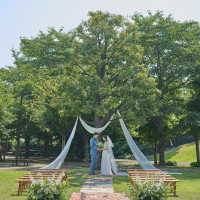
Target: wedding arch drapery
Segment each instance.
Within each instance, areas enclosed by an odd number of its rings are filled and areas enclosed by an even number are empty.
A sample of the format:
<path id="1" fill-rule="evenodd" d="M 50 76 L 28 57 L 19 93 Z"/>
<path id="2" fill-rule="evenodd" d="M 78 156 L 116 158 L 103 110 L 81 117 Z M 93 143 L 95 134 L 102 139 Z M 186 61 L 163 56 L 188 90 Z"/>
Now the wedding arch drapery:
<path id="1" fill-rule="evenodd" d="M 45 169 L 59 169 L 62 165 L 68 153 L 69 149 L 71 145 L 71 143 L 74 137 L 77 125 L 78 119 L 77 117 L 75 124 L 68 140 L 64 148 L 60 154 L 53 162 L 48 165 L 42 168 Z"/>
<path id="2" fill-rule="evenodd" d="M 119 117 L 119 121 L 126 139 L 129 146 L 131 150 L 133 155 L 143 169 L 154 170 L 156 169 L 148 160 L 143 154 L 137 146 L 130 134 L 118 110 L 117 112 L 120 118 Z M 44 169 L 59 169 L 62 165 L 67 155 L 72 141 L 74 137 L 77 125 L 78 119 L 77 117 L 74 127 L 68 140 L 64 148 L 58 157 L 51 163 L 43 168 Z M 99 133 L 105 130 L 107 127 L 111 122 L 113 118 L 113 114 L 109 121 L 107 124 L 100 128 L 95 128 L 90 126 L 80 118 L 79 118 L 81 123 L 83 126 L 89 133 L 94 134 L 94 132 L 98 132 Z M 113 167 L 115 173 L 119 175 L 120 175 L 115 165 L 116 165 L 114 158 L 113 152 L 112 151 L 110 155 L 111 159 L 111 163 Z"/>
<path id="3" fill-rule="evenodd" d="M 133 139 L 128 130 L 118 110 L 117 112 L 118 114 L 120 118 L 119 117 L 120 124 L 122 128 L 124 134 L 128 144 L 131 150 L 134 157 L 138 162 L 143 169 L 155 170 L 156 169 L 144 155 L 140 150 Z"/>
<path id="4" fill-rule="evenodd" d="M 113 118 L 113 114 L 112 116 L 107 124 L 100 128 L 95 128 L 90 126 L 83 121 L 85 120 L 83 120 L 80 118 L 79 118 L 81 123 L 86 130 L 90 133 L 94 134 L 96 132 L 100 133 L 106 129 L 107 127 L 111 122 Z"/>

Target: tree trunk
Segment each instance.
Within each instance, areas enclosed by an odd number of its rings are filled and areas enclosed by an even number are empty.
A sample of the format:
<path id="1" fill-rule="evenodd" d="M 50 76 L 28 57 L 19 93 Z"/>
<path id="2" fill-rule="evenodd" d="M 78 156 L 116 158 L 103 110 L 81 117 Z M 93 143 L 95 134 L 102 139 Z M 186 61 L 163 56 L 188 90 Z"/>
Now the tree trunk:
<path id="1" fill-rule="evenodd" d="M 65 136 L 66 138 L 65 133 L 62 132 L 61 134 L 62 138 L 62 151 L 64 149 L 65 145 Z"/>
<path id="2" fill-rule="evenodd" d="M 21 130 L 20 125 L 21 124 L 18 124 L 16 131 L 16 144 L 17 142 L 16 147 L 16 153 L 15 158 L 18 159 L 19 158 L 20 144 L 20 134 Z M 22 105 L 23 99 L 23 94 L 20 98 L 20 107 Z M 21 115 L 19 118 L 19 123 L 21 122 L 20 121 Z"/>
<path id="3" fill-rule="evenodd" d="M 19 125 L 16 130 L 16 151 L 15 158 L 18 159 L 19 158 L 20 148 L 20 135 L 21 129 L 20 131 Z"/>
<path id="4" fill-rule="evenodd" d="M 4 161 L 2 159 L 3 152 L 2 151 L 2 141 L 0 144 L 0 161 Z"/>
<path id="5" fill-rule="evenodd" d="M 81 148 L 80 156 L 80 160 L 83 160 L 85 156 L 85 144 L 84 140 L 81 140 L 81 146 L 80 150 Z"/>
<path id="6" fill-rule="evenodd" d="M 95 166 L 96 170 L 100 170 L 101 166 L 101 154 L 98 150 Z M 101 127 L 101 120 L 99 115 L 97 114 L 95 114 L 94 123 L 95 128 L 97 128 Z M 101 141 L 101 133 L 99 133 L 99 136 L 98 141 Z"/>
<path id="7" fill-rule="evenodd" d="M 165 164 L 164 152 L 165 148 L 165 142 L 164 141 L 162 128 L 160 126 L 159 131 L 159 165 L 164 166 Z"/>
<path id="8" fill-rule="evenodd" d="M 66 123 L 64 123 L 60 130 L 60 132 L 59 132 L 62 138 L 62 150 L 63 150 L 66 144 Z"/>
<path id="9" fill-rule="evenodd" d="M 0 161 L 2 161 L 2 157 L 3 153 L 2 148 L 2 137 L 1 137 L 0 150 Z"/>
<path id="10" fill-rule="evenodd" d="M 154 165 L 157 165 L 157 142 L 155 142 L 154 149 Z"/>
<path id="11" fill-rule="evenodd" d="M 49 138 L 48 133 L 46 133 L 44 134 L 45 146 L 45 157 L 48 158 L 50 157 L 50 151 Z"/>
<path id="12" fill-rule="evenodd" d="M 86 160 L 86 164 L 90 163 L 89 162 L 89 153 L 88 140 L 88 136 L 89 135 L 85 134 L 85 148 Z"/>
<path id="13" fill-rule="evenodd" d="M 25 138 L 25 158 L 29 158 L 29 152 L 30 148 L 29 150 L 30 141 L 30 137 L 28 134 Z"/>
<path id="14" fill-rule="evenodd" d="M 5 142 L 4 148 L 3 149 L 3 153 L 2 151 L 3 155 L 2 154 L 3 157 L 2 161 L 5 161 L 6 154 L 8 147 L 8 142 Z"/>
<path id="15" fill-rule="evenodd" d="M 199 150 L 199 140 L 198 135 L 196 132 L 195 137 L 196 151 L 197 163 L 200 163 L 200 156 L 199 153 L 200 155 Z"/>

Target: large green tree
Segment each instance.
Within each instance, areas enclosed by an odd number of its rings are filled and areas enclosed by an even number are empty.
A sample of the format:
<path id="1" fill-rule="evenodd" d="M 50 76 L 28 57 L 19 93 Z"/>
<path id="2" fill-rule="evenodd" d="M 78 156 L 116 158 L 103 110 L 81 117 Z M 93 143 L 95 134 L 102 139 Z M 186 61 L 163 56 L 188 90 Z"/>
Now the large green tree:
<path id="1" fill-rule="evenodd" d="M 129 116 L 133 115 L 133 110 L 141 104 L 142 99 L 148 96 L 149 100 L 154 88 L 154 79 L 149 77 L 148 76 L 148 70 L 141 63 L 142 47 L 137 44 L 137 34 L 136 27 L 130 23 L 121 15 L 116 15 L 105 12 L 98 11 L 96 12 L 88 12 L 89 19 L 81 23 L 75 30 L 76 35 L 73 44 L 73 56 L 71 64 L 76 72 L 80 74 L 78 78 L 79 80 L 79 87 L 81 87 L 85 96 L 81 96 L 83 108 L 82 113 L 94 114 L 94 120 L 90 122 L 96 127 L 101 127 L 102 123 L 109 119 L 112 113 L 116 112 L 117 109 L 123 108 L 129 110 Z M 100 164 L 100 156 L 97 159 L 97 164 Z"/>
<path id="2" fill-rule="evenodd" d="M 10 89 L 10 93 L 13 97 L 11 106 L 11 113 L 13 114 L 14 118 L 8 125 L 7 123 L 7 127 L 11 129 L 15 129 L 15 133 L 14 135 L 16 138 L 16 158 L 18 158 L 19 157 L 20 139 L 22 132 L 22 130 L 25 126 L 30 116 L 29 109 L 28 111 L 28 106 L 32 100 L 32 92 L 34 89 L 34 83 L 33 81 L 34 77 L 32 73 L 32 71 L 28 70 L 27 69 L 25 65 L 23 65 L 23 59 L 19 56 L 19 52 L 18 52 L 14 50 L 12 51 L 13 55 L 14 59 L 15 57 L 14 67 L 9 67 L 2 69 L 1 70 L 1 79 Z"/>
<path id="3" fill-rule="evenodd" d="M 138 27 L 139 37 L 138 44 L 144 47 L 143 58 L 143 62 L 149 70 L 149 76 L 155 78 L 157 87 L 161 92 L 157 99 L 158 105 L 157 109 L 159 114 L 158 117 L 151 117 L 151 120 L 157 128 L 159 140 L 159 150 L 160 154 L 159 159 L 160 164 L 164 165 L 165 161 L 164 156 L 165 143 L 168 136 L 169 128 L 167 124 L 172 124 L 170 123 L 165 123 L 168 116 L 172 114 L 178 116 L 179 114 L 177 104 L 178 99 L 175 94 L 187 83 L 195 78 L 199 65 L 199 56 L 200 48 L 199 44 L 200 38 L 200 30 L 199 23 L 194 21 L 189 21 L 181 22 L 174 20 L 171 15 L 165 17 L 163 12 L 158 12 L 154 15 L 149 11 L 147 17 L 137 13 L 132 16 L 133 21 Z"/>

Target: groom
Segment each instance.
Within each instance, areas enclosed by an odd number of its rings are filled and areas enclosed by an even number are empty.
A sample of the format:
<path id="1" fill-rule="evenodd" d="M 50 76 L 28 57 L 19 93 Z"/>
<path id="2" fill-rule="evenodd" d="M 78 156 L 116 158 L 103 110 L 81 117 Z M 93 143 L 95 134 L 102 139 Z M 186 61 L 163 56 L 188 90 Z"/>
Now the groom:
<path id="1" fill-rule="evenodd" d="M 99 151 L 97 144 L 97 140 L 99 136 L 99 133 L 95 132 L 94 135 L 90 140 L 90 144 L 91 152 L 90 150 L 91 158 L 90 173 L 90 175 L 95 175 L 94 168 L 95 170 L 95 165 L 97 154 L 98 149 Z"/>

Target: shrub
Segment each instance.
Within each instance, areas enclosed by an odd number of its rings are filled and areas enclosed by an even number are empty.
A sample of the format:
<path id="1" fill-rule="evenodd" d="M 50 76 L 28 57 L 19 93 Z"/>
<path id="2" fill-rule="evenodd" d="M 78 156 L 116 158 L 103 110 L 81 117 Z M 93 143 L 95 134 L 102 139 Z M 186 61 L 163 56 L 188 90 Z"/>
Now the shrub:
<path id="1" fill-rule="evenodd" d="M 177 166 L 177 162 L 175 161 L 165 161 L 165 166 Z M 159 166 L 159 161 L 158 164 Z"/>
<path id="2" fill-rule="evenodd" d="M 126 154 L 125 159 L 130 159 L 134 157 L 130 154 L 128 155 L 127 156 Z"/>
<path id="3" fill-rule="evenodd" d="M 189 166 L 194 167 L 200 167 L 200 163 L 194 162 L 193 162 L 189 164 L 191 165 Z"/>
<path id="4" fill-rule="evenodd" d="M 26 200 L 59 200 L 64 200 L 65 198 L 65 193 L 68 187 L 68 183 L 65 181 L 61 182 L 64 174 L 62 172 L 59 177 L 56 181 L 54 181 L 55 175 L 52 176 L 52 178 L 48 178 L 44 179 L 43 180 L 42 175 L 40 179 L 36 180 L 32 177 L 30 177 L 31 181 L 31 185 L 28 188 L 28 199 Z M 38 175 L 40 175 L 39 173 Z"/>
<path id="5" fill-rule="evenodd" d="M 133 186 L 131 189 L 131 194 L 133 198 L 133 199 L 140 200 L 157 200 L 166 199 L 167 197 L 167 193 L 169 189 L 167 185 L 161 180 L 160 182 L 154 182 L 153 180 L 149 180 L 147 176 L 146 180 L 143 183 L 140 178 L 138 176 L 136 181 L 133 180 Z"/>
<path id="6" fill-rule="evenodd" d="M 167 166 L 177 166 L 177 162 L 175 161 L 166 161 L 165 164 Z"/>

